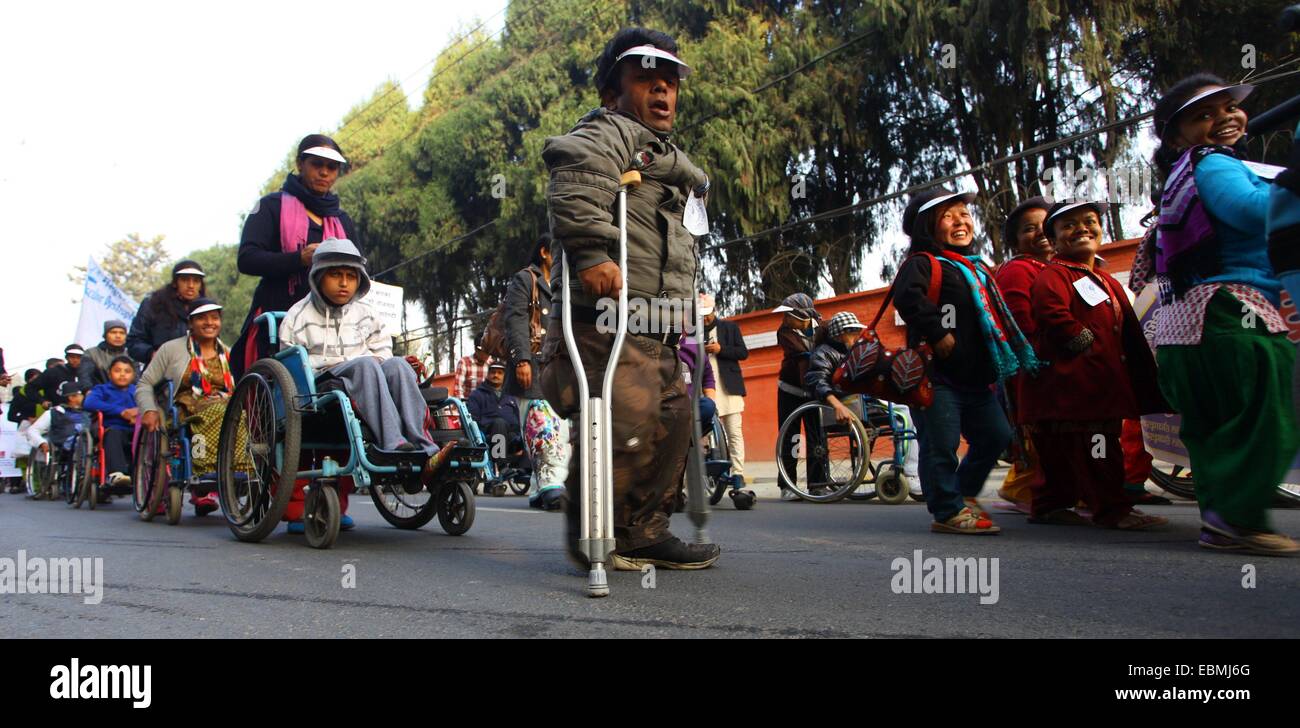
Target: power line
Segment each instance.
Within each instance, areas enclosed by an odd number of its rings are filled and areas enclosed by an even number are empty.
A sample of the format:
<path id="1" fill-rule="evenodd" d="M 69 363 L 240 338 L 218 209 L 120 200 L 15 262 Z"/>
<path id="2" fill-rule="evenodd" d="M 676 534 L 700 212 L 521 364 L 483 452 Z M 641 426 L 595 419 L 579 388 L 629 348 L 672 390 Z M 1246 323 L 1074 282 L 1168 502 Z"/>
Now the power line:
<path id="1" fill-rule="evenodd" d="M 441 55 L 442 51 L 415 70 L 398 84 L 367 104 L 353 117 L 360 120 L 374 106 L 397 90 L 401 89 L 405 83 L 411 80 L 427 67 L 435 63 Z M 465 33 L 450 46 L 454 47 L 467 40 L 493 20 L 507 10 L 509 6 L 509 1 L 500 10 Z M 442 72 L 453 66 L 480 46 L 475 46 L 443 69 L 432 76 L 429 83 Z M 377 118 L 381 117 L 397 104 L 393 104 L 385 108 L 383 112 L 364 124 L 361 128 L 372 126 Z M 361 130 L 357 129 L 340 138 L 345 141 Z M 407 94 L 403 91 L 402 98 L 407 100 Z"/>
<path id="2" fill-rule="evenodd" d="M 804 71 L 830 56 L 868 37 L 872 33 L 869 31 L 853 38 L 817 56 L 805 63 L 786 73 L 763 84 L 748 92 L 747 98 L 773 87 Z M 737 107 L 733 106 L 724 110 L 715 112 L 674 131 L 675 134 L 680 134 L 690 129 L 712 120 L 732 113 Z"/>

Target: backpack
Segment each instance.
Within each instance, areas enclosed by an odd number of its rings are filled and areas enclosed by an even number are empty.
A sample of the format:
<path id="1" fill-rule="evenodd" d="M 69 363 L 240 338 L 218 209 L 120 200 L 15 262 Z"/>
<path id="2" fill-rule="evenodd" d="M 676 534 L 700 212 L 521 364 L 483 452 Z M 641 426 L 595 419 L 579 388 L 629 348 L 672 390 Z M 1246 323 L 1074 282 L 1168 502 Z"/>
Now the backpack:
<path id="1" fill-rule="evenodd" d="M 483 334 L 481 348 L 491 356 L 502 361 L 508 360 L 509 351 L 507 334 L 505 329 L 506 311 L 505 313 L 506 300 L 503 298 L 489 319 Z M 529 337 L 531 354 L 540 353 L 542 342 L 541 311 L 537 281 L 537 274 L 528 268 L 532 283 L 529 307 Z"/>

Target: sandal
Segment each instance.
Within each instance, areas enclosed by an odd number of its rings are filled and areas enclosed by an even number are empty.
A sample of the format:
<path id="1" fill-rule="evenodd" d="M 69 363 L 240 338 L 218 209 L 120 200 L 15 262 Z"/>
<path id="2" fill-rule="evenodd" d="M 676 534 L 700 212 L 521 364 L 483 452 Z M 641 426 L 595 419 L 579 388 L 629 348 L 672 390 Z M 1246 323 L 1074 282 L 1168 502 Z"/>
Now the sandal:
<path id="1" fill-rule="evenodd" d="M 985 520 L 991 520 L 989 513 L 981 506 L 976 498 L 971 497 L 963 499 L 966 506 L 974 513 L 977 518 Z"/>
<path id="2" fill-rule="evenodd" d="M 1048 513 L 1040 517 L 1031 516 L 1028 520 L 1029 523 L 1052 525 L 1081 526 L 1091 525 L 1091 521 L 1086 518 L 1073 509 L 1063 508 Z"/>
<path id="3" fill-rule="evenodd" d="M 1000 533 L 1000 528 L 987 518 L 979 518 L 968 508 L 963 508 L 958 514 L 944 522 L 934 521 L 931 525 L 931 531 L 938 533 L 948 533 L 966 535 L 991 535 Z"/>
<path id="4" fill-rule="evenodd" d="M 1116 523 L 1108 527 L 1112 529 L 1121 530 L 1143 530 L 1168 524 L 1168 519 L 1163 517 L 1146 514 L 1133 510 L 1122 518 Z"/>

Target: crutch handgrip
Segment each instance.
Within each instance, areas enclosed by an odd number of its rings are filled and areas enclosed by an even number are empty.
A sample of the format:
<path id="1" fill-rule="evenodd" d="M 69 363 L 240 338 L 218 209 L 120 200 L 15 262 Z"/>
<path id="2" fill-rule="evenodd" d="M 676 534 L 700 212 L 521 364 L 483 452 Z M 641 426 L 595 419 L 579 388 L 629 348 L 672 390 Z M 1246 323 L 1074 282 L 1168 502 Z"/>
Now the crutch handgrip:
<path id="1" fill-rule="evenodd" d="M 639 186 L 641 182 L 641 176 L 639 171 L 635 170 L 628 170 L 622 174 L 619 185 L 622 187 L 634 188 Z"/>

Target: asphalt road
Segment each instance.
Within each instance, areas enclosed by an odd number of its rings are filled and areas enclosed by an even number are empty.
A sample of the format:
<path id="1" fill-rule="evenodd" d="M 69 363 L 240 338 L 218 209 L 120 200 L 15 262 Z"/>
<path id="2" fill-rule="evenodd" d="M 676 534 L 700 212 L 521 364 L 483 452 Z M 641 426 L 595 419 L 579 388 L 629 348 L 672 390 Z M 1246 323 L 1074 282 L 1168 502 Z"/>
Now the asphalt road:
<path id="1" fill-rule="evenodd" d="M 1164 531 L 1137 533 L 1026 524 L 1023 515 L 994 515 L 1004 533 L 994 537 L 931 535 L 923 505 L 886 506 L 874 503 L 803 504 L 761 499 L 755 511 L 736 512 L 726 499 L 710 520 L 710 533 L 724 554 L 713 569 L 695 572 L 657 571 L 652 590 L 641 573 L 611 573 L 612 596 L 598 601 L 585 597 L 585 574 L 570 566 L 561 551 L 561 516 L 528 510 L 523 497 L 480 498 L 476 524 L 464 537 L 447 537 L 435 522 L 414 533 L 389 528 L 365 496 L 353 500 L 358 527 L 323 552 L 280 530 L 260 545 L 235 542 L 219 513 L 197 520 L 190 509 L 179 526 L 138 522 L 127 498 L 92 512 L 0 494 L 0 557 L 103 557 L 105 588 L 101 604 L 85 604 L 78 595 L 0 595 L 0 637 L 653 637 L 1300 637 L 1300 560 L 1203 553 L 1196 548 L 1197 512 L 1189 503 L 1149 510 L 1173 519 Z M 926 557 L 998 559 L 997 602 L 981 605 L 979 593 L 895 594 L 894 559 L 912 559 L 916 548 Z M 1276 524 L 1291 534 L 1300 533 L 1300 510 L 1275 511 Z M 674 516 L 674 532 L 689 540 L 694 532 L 687 518 Z M 343 587 L 346 565 L 355 566 L 355 588 Z M 1243 587 L 1244 566 L 1253 565 L 1254 588 Z"/>

